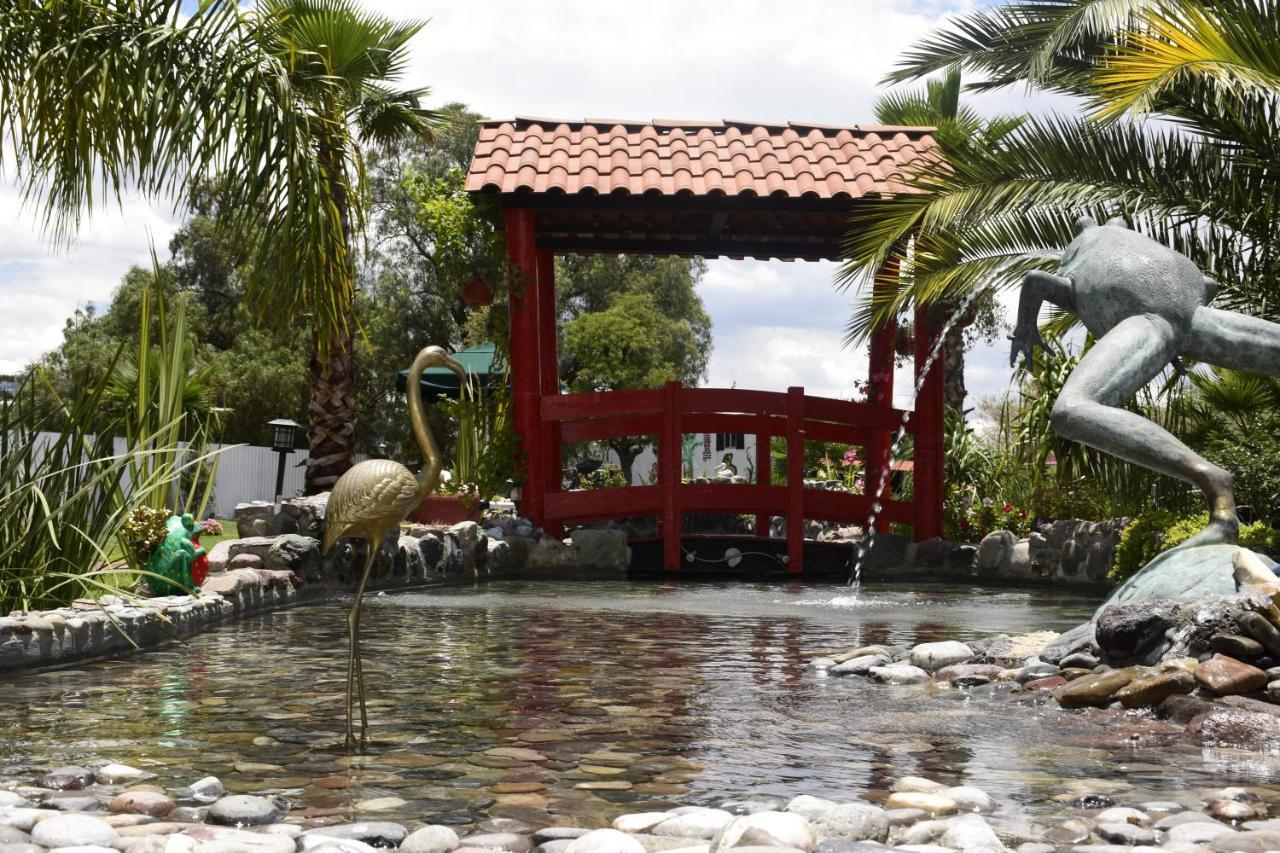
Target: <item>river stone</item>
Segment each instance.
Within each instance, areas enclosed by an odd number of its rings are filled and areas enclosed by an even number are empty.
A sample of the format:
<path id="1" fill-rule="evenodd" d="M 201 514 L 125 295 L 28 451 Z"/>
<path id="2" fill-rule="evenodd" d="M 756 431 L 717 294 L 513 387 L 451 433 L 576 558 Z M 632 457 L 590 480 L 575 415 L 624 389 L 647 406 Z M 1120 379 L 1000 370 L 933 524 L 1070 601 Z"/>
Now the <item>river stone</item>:
<path id="1" fill-rule="evenodd" d="M 874 806 L 856 803 L 839 804 L 839 805 L 809 819 L 815 837 L 819 840 L 870 841 L 882 842 L 888 837 L 889 821 L 884 809 Z"/>
<path id="2" fill-rule="evenodd" d="M 496 832 L 494 833 L 484 833 L 466 836 L 460 840 L 459 847 L 479 848 L 503 850 L 513 853 L 528 853 L 532 848 L 532 842 L 528 837 L 517 833 Z"/>
<path id="3" fill-rule="evenodd" d="M 835 801 L 806 795 L 799 795 L 788 801 L 784 811 L 796 813 L 812 821 L 817 816 L 838 805 Z"/>
<path id="4" fill-rule="evenodd" d="M 1234 830 L 1216 821 L 1208 822 L 1190 822 L 1177 825 L 1166 830 L 1166 841 L 1196 844 L 1203 844 L 1222 836 L 1235 834 Z"/>
<path id="5" fill-rule="evenodd" d="M 711 844 L 711 850 L 718 851 L 730 848 L 761 847 L 776 847 L 811 850 L 816 843 L 815 834 L 808 820 L 796 813 L 765 811 L 735 818 L 715 836 Z"/>
<path id="6" fill-rule="evenodd" d="M 114 798 L 111 802 L 109 808 L 113 813 L 139 814 L 154 817 L 163 817 L 169 814 L 175 808 L 176 804 L 171 798 L 162 793 L 143 790 L 139 791 L 127 791 Z"/>
<path id="7" fill-rule="evenodd" d="M 1232 557 L 1233 574 L 1238 586 L 1259 586 L 1277 583 L 1277 578 L 1275 571 L 1266 565 L 1257 553 L 1245 548 L 1237 548 Z"/>
<path id="8" fill-rule="evenodd" d="M 1096 639 L 1095 634 L 1096 629 L 1094 621 L 1089 621 L 1065 632 L 1045 644 L 1039 653 L 1040 660 L 1046 664 L 1057 665 L 1063 658 L 1076 651 L 1093 647 Z"/>
<path id="9" fill-rule="evenodd" d="M 1263 651 L 1262 645 L 1255 639 L 1237 634 L 1217 633 L 1210 638 L 1210 650 L 1240 659 L 1250 659 L 1261 655 Z"/>
<path id="10" fill-rule="evenodd" d="M 1246 803 L 1235 800 L 1223 799 L 1211 802 L 1206 810 L 1209 815 L 1217 820 L 1237 823 L 1256 818 L 1258 814 L 1254 808 Z"/>
<path id="11" fill-rule="evenodd" d="M 672 817 L 653 827 L 651 831 L 653 835 L 687 838 L 711 839 L 733 819 L 733 814 L 720 809 L 708 809 L 698 808 Z"/>
<path id="12" fill-rule="evenodd" d="M 1132 708 L 1158 705 L 1170 696 L 1178 694 L 1189 694 L 1196 688 L 1196 680 L 1192 674 L 1183 669 L 1136 678 L 1118 691 L 1114 696 L 1125 708 Z"/>
<path id="13" fill-rule="evenodd" d="M 964 663 L 974 657 L 974 651 L 967 645 L 957 641 L 944 641 L 940 642 L 919 644 L 912 649 L 910 657 L 911 664 L 929 672 L 935 671 L 954 664 Z"/>
<path id="14" fill-rule="evenodd" d="M 208 819 L 210 823 L 233 827 L 256 826 L 277 822 L 281 816 L 281 810 L 268 798 L 249 795 L 232 795 L 219 798 L 210 808 Z"/>
<path id="15" fill-rule="evenodd" d="M 868 673 L 871 680 L 882 683 L 898 685 L 915 684 L 930 681 L 930 675 L 923 669 L 913 665 L 899 663 L 891 665 L 871 668 Z"/>
<path id="16" fill-rule="evenodd" d="M 625 833 L 612 829 L 598 829 L 572 840 L 566 849 L 566 853 L 645 853 L 645 848 L 641 843 Z"/>
<path id="17" fill-rule="evenodd" d="M 1118 844 L 1134 846 L 1155 844 L 1159 840 L 1156 831 L 1129 823 L 1102 823 L 1096 824 L 1094 831 L 1100 838 L 1112 844 Z"/>
<path id="18" fill-rule="evenodd" d="M 76 845 L 95 845 L 107 847 L 115 847 L 119 839 L 115 830 L 108 824 L 97 818 L 86 815 L 74 814 L 63 814 L 40 821 L 31 830 L 31 841 L 35 844 L 49 848 L 66 847 Z"/>
<path id="19" fill-rule="evenodd" d="M 1105 809 L 1093 818 L 1099 823 L 1126 823 L 1141 826 L 1146 826 L 1150 824 L 1151 820 L 1150 816 L 1144 812 L 1135 808 L 1118 806 Z"/>
<path id="20" fill-rule="evenodd" d="M 631 555 L 627 534 L 624 530 L 582 528 L 573 531 L 571 535 L 572 546 L 576 555 L 578 565 L 584 568 L 603 570 L 625 571 L 630 567 Z"/>
<path id="21" fill-rule="evenodd" d="M 97 810 L 99 806 L 99 801 L 97 797 L 90 794 L 73 791 L 56 791 L 47 796 L 40 804 L 44 807 L 66 812 L 80 812 Z"/>
<path id="22" fill-rule="evenodd" d="M 872 668 L 884 666 L 891 663 L 891 659 L 886 656 L 874 654 L 852 658 L 828 668 L 828 672 L 833 675 L 866 675 Z"/>
<path id="23" fill-rule="evenodd" d="M 951 820 L 947 829 L 940 838 L 940 845 L 945 848 L 976 853 L 980 851 L 1001 851 L 1005 849 L 994 830 L 978 815 L 969 814 Z"/>
<path id="24" fill-rule="evenodd" d="M 321 836 L 359 841 L 374 847 L 399 847 L 408 834 L 407 829 L 398 823 L 386 821 L 363 821 L 353 823 L 332 825 L 308 830 L 305 834 L 315 836 Z"/>
<path id="25" fill-rule="evenodd" d="M 1261 614 L 1251 611 L 1247 611 L 1236 616 L 1237 624 L 1247 635 L 1255 641 L 1271 656 L 1280 658 L 1280 631 Z"/>
<path id="26" fill-rule="evenodd" d="M 906 808 L 923 810 L 933 815 L 942 815 L 953 814 L 958 811 L 958 804 L 944 794 L 940 793 L 906 792 L 894 792 L 884 801 L 884 808 L 890 810 Z"/>
<path id="27" fill-rule="evenodd" d="M 930 779 L 914 776 L 905 776 L 894 781 L 891 791 L 899 792 L 938 793 L 945 790 L 948 786 Z"/>
<path id="28" fill-rule="evenodd" d="M 1004 576 L 1009 574 L 1013 549 L 1018 539 L 1008 530 L 996 530 L 986 535 L 979 543 L 975 560 L 976 567 L 980 575 Z"/>
<path id="29" fill-rule="evenodd" d="M 1214 708 L 1213 704 L 1199 697 L 1192 695 L 1173 695 L 1162 701 L 1156 710 L 1156 715 L 1161 719 L 1185 724 L 1197 716 Z"/>
<path id="30" fill-rule="evenodd" d="M 869 645 L 829 656 L 837 663 L 843 663 L 858 657 L 873 656 L 882 656 L 887 658 L 891 658 L 891 653 L 889 649 L 882 645 Z"/>
<path id="31" fill-rule="evenodd" d="M 938 670 L 932 675 L 935 681 L 952 684 L 961 687 L 972 687 L 987 684 L 994 680 L 1004 671 L 1002 667 L 992 664 L 971 664 L 965 663 L 951 665 Z"/>
<path id="32" fill-rule="evenodd" d="M 1185 606 L 1173 601 L 1161 599 L 1151 599 L 1135 604 L 1111 604 L 1099 609 L 1094 618 L 1096 624 L 1095 641 L 1106 661 L 1114 665 L 1136 662 L 1150 664 L 1156 663 L 1168 648 L 1170 632 L 1185 619 Z"/>
<path id="33" fill-rule="evenodd" d="M 1194 602 L 1204 599 L 1225 597 L 1234 594 L 1237 590 L 1232 562 L 1237 546 L 1233 544 L 1218 543 L 1214 544 L 1174 548 L 1159 555 L 1134 575 L 1113 593 L 1095 615 L 1095 619 L 1107 606 L 1156 599 Z"/>
<path id="34" fill-rule="evenodd" d="M 1131 682 L 1138 673 L 1135 668 L 1127 668 L 1082 677 L 1057 689 L 1054 695 L 1060 705 L 1064 708 L 1105 707 L 1119 690 Z"/>
<path id="35" fill-rule="evenodd" d="M 1195 679 L 1204 687 L 1220 695 L 1243 694 L 1263 689 L 1267 682 L 1266 675 L 1263 670 L 1219 653 L 1206 661 L 1202 662 L 1195 672 Z"/>
<path id="36" fill-rule="evenodd" d="M 328 837 L 321 835 L 306 835 L 298 838 L 296 842 L 295 853 L 375 853 L 379 849 L 358 840 L 333 837 Z"/>
<path id="37" fill-rule="evenodd" d="M 459 845 L 459 838 L 455 831 L 449 827 L 440 825 L 429 825 L 416 830 L 403 839 L 398 849 L 403 853 L 448 853 Z"/>
<path id="38" fill-rule="evenodd" d="M 1098 666 L 1100 662 L 1098 657 L 1086 651 L 1077 651 L 1062 659 L 1059 664 L 1062 669 L 1075 668 L 1081 668 L 1091 670 Z"/>
<path id="39" fill-rule="evenodd" d="M 957 786 L 943 790 L 940 794 L 953 801 L 963 811 L 991 811 L 994 807 L 991 797 L 979 788 L 971 786 Z"/>
<path id="40" fill-rule="evenodd" d="M 1193 718 L 1188 724 L 1187 730 L 1193 739 L 1206 746 L 1230 746 L 1248 749 L 1273 751 L 1280 742 L 1280 719 L 1270 715 L 1219 706 L 1210 704 L 1211 709 Z"/>
<path id="41" fill-rule="evenodd" d="M 80 790 L 94 783 L 95 777 L 93 772 L 83 767 L 77 766 L 65 766 L 56 768 L 34 780 L 33 785 L 50 790 Z"/>
<path id="42" fill-rule="evenodd" d="M 625 814 L 613 819 L 612 828 L 627 833 L 648 833 L 654 827 L 673 816 L 670 812 L 646 812 Z"/>
<path id="43" fill-rule="evenodd" d="M 156 775 L 151 773 L 119 763 L 110 763 L 99 768 L 93 773 L 97 783 L 105 785 L 135 782 L 154 777 Z"/>
<path id="44" fill-rule="evenodd" d="M 1216 853 L 1272 853 L 1280 848 L 1280 832 L 1273 830 L 1251 830 L 1236 833 L 1232 835 L 1222 836 L 1211 841 L 1209 846 Z"/>

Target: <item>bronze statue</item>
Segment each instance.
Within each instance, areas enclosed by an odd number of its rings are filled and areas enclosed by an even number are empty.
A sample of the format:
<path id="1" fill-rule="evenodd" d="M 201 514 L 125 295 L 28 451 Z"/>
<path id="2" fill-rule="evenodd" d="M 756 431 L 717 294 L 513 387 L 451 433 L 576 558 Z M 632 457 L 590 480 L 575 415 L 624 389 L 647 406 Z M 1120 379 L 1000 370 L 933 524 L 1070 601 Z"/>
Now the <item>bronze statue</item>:
<path id="1" fill-rule="evenodd" d="M 416 477 L 403 465 L 388 459 L 371 459 L 358 463 L 343 474 L 334 486 L 326 507 L 323 550 L 326 554 L 341 537 L 356 536 L 365 539 L 367 555 L 352 607 L 348 617 L 349 651 L 346 702 L 346 742 L 349 750 L 354 744 L 352 710 L 353 689 L 358 691 L 361 725 L 361 747 L 367 736 L 366 696 L 359 649 L 359 625 L 363 594 L 382 541 L 388 532 L 397 527 L 438 484 L 442 468 L 442 458 L 428 426 L 422 400 L 421 377 L 426 367 L 444 365 L 466 380 L 464 368 L 440 347 L 428 346 L 420 351 L 412 363 L 408 378 L 408 405 L 411 423 L 424 463 Z"/>
<path id="2" fill-rule="evenodd" d="M 1160 426 L 1122 407 L 1171 363 L 1180 368 L 1179 356 L 1237 370 L 1280 376 L 1280 325 L 1242 314 L 1208 307 L 1217 287 L 1189 258 L 1127 227 L 1122 219 L 1113 219 L 1101 226 L 1089 218 L 1080 220 L 1078 234 L 1064 252 L 1058 274 L 1036 271 L 1025 276 L 1011 348 L 1011 365 L 1021 352 L 1030 364 L 1035 345 L 1044 346 L 1037 329 L 1037 316 L 1044 300 L 1077 315 L 1098 342 L 1088 350 L 1068 378 L 1052 410 L 1052 425 L 1058 434 L 1155 471 L 1192 483 L 1203 491 L 1211 512 L 1208 527 L 1179 548 L 1236 543 L 1239 526 L 1230 473 L 1204 459 Z"/>

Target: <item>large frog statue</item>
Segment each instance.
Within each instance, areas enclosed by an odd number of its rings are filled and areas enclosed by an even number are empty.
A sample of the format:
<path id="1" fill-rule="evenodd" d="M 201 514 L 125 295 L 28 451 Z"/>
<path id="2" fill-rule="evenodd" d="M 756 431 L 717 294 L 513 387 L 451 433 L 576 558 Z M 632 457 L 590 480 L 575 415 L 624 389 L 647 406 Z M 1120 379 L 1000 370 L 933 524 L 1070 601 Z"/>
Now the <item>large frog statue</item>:
<path id="1" fill-rule="evenodd" d="M 197 543 L 202 530 L 194 521 L 190 512 L 179 516 L 171 516 L 166 523 L 167 535 L 145 566 L 146 570 L 162 577 L 150 577 L 146 580 L 155 595 L 183 595 L 196 588 L 199 581 L 193 576 L 193 568 L 199 560 L 205 559 L 206 551 Z"/>
<path id="2" fill-rule="evenodd" d="M 1225 574 L 1214 591 L 1230 591 L 1230 556 L 1239 528 L 1231 473 L 1204 459 L 1158 425 L 1123 407 L 1170 363 L 1180 366 L 1179 356 L 1232 369 L 1280 377 L 1280 326 L 1254 317 L 1208 307 L 1217 287 L 1185 256 L 1128 228 L 1117 218 L 1100 225 L 1088 217 L 1079 221 L 1079 232 L 1064 252 L 1058 273 L 1030 272 L 1023 283 L 1011 350 L 1011 364 L 1021 352 L 1029 364 L 1036 345 L 1044 346 L 1036 327 L 1041 304 L 1047 301 L 1075 314 L 1097 340 L 1070 374 L 1052 409 L 1052 425 L 1059 435 L 1196 486 L 1204 493 L 1210 512 L 1208 527 L 1176 550 L 1187 586 L 1177 596 L 1167 583 L 1142 588 L 1142 598 L 1157 592 L 1173 597 L 1192 597 L 1204 588 L 1196 575 L 1226 556 Z M 1138 585 L 1153 583 L 1152 572 Z M 1122 598 L 1131 592 L 1122 588 L 1116 595 Z M 1152 569 L 1173 551 L 1152 562 Z"/>

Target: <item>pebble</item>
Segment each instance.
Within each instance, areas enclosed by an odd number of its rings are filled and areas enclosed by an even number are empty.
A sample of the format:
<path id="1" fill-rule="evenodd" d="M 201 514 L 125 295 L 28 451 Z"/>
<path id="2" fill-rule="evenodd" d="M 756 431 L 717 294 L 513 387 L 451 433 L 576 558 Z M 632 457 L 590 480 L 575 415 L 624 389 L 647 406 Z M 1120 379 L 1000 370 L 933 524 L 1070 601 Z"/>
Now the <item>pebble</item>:
<path id="1" fill-rule="evenodd" d="M 947 786 L 936 781 L 921 777 L 908 776 L 897 779 L 892 786 L 892 791 L 899 792 L 936 793 L 946 790 Z"/>
<path id="2" fill-rule="evenodd" d="M 989 811 L 995 808 L 991 799 L 983 790 L 970 786 L 959 786 L 948 788 L 941 792 L 942 796 L 954 802 L 961 811 Z"/>
<path id="3" fill-rule="evenodd" d="M 1003 671 L 1001 667 L 990 664 L 975 664 L 963 663 L 950 665 L 936 671 L 933 676 L 935 681 L 949 683 L 961 687 L 972 687 L 987 684 L 996 679 Z"/>
<path id="4" fill-rule="evenodd" d="M 957 813 L 959 807 L 955 801 L 944 795 L 919 792 L 894 792 L 885 800 L 884 808 L 891 810 L 902 808 L 920 809 L 934 815 L 944 815 Z"/>
<path id="5" fill-rule="evenodd" d="M 1280 657 L 1280 631 L 1265 617 L 1258 613 L 1250 611 L 1237 616 L 1237 623 L 1244 632 L 1259 643 L 1267 653 L 1274 657 Z"/>
<path id="6" fill-rule="evenodd" d="M 1236 634 L 1218 633 L 1210 637 L 1209 646 L 1212 651 L 1240 659 L 1249 659 L 1257 657 L 1263 653 L 1263 647 L 1257 640 Z"/>
<path id="7" fill-rule="evenodd" d="M 965 815 L 948 822 L 949 826 L 940 838 L 941 845 L 946 848 L 963 851 L 996 851 L 1003 850 L 1004 846 L 995 832 L 982 818 L 976 815 Z"/>
<path id="8" fill-rule="evenodd" d="M 309 830 L 304 834 L 359 841 L 374 847 L 399 847 L 408 834 L 407 829 L 400 824 L 387 821 L 364 821 L 352 823 L 332 825 Z"/>
<path id="9" fill-rule="evenodd" d="M 906 664 L 893 664 L 885 666 L 874 667 L 869 670 L 868 674 L 871 680 L 882 683 L 897 685 L 917 684 L 929 681 L 930 677 L 928 672 L 917 666 Z"/>
<path id="10" fill-rule="evenodd" d="M 1178 824 L 1167 829 L 1166 834 L 1166 840 L 1172 842 L 1182 842 L 1194 844 L 1203 844 L 1225 835 L 1234 834 L 1235 830 L 1215 821 L 1208 822 L 1190 822 Z"/>
<path id="11" fill-rule="evenodd" d="M 612 828 L 626 833 L 647 833 L 654 827 L 671 817 L 670 812 L 646 812 L 621 815 L 612 821 Z"/>
<path id="12" fill-rule="evenodd" d="M 86 768 L 77 766 L 64 766 L 55 769 L 37 778 L 33 784 L 37 787 L 53 790 L 80 790 L 96 781 L 94 773 Z"/>
<path id="13" fill-rule="evenodd" d="M 785 811 L 796 813 L 811 819 L 839 805 L 834 801 L 807 795 L 798 795 L 787 803 Z"/>
<path id="14" fill-rule="evenodd" d="M 460 847 L 487 848 L 508 851 L 512 853 L 528 853 L 532 847 L 532 843 L 528 837 L 515 833 L 483 833 L 464 837 L 460 841 Z"/>
<path id="15" fill-rule="evenodd" d="M 1151 829 L 1129 823 L 1098 823 L 1093 830 L 1102 839 L 1113 844 L 1122 844 L 1132 846 L 1154 844 L 1159 840 L 1158 834 Z"/>
<path id="16" fill-rule="evenodd" d="M 1055 697 L 1062 708 L 1103 707 L 1109 704 L 1115 694 L 1135 678 L 1136 670 L 1131 668 L 1083 676 L 1056 690 Z"/>
<path id="17" fill-rule="evenodd" d="M 973 651 L 967 644 L 956 641 L 944 641 L 916 645 L 910 652 L 910 663 L 914 666 L 926 671 L 932 672 L 954 664 L 964 663 L 972 659 L 975 655 Z"/>
<path id="18" fill-rule="evenodd" d="M 1258 668 L 1216 652 L 1209 660 L 1200 664 L 1195 673 L 1195 679 L 1202 686 L 1220 695 L 1230 695 L 1247 693 L 1262 689 L 1267 683 L 1265 672 Z"/>
<path id="19" fill-rule="evenodd" d="M 1075 652 L 1065 657 L 1059 662 L 1059 666 L 1064 669 L 1069 668 L 1079 668 L 1091 670 L 1099 665 L 1100 661 L 1096 656 L 1087 652 Z"/>
<path id="20" fill-rule="evenodd" d="M 1240 822 L 1253 819 L 1258 816 L 1254 807 L 1246 803 L 1235 800 L 1225 799 L 1214 801 L 1209 804 L 1206 810 L 1210 816 L 1219 820 L 1231 822 Z"/>
<path id="21" fill-rule="evenodd" d="M 94 845 L 111 848 L 115 847 L 119 839 L 115 830 L 103 821 L 92 816 L 75 814 L 62 814 L 40 821 L 31 830 L 31 840 L 34 844 L 49 848 L 66 847 L 76 845 Z"/>
<path id="22" fill-rule="evenodd" d="M 1099 823 L 1124 823 L 1142 826 L 1150 825 L 1151 820 L 1150 816 L 1144 812 L 1137 809 L 1126 807 L 1112 807 L 1105 810 L 1096 815 L 1094 819 Z"/>
<path id="23" fill-rule="evenodd" d="M 671 817 L 653 827 L 652 831 L 653 835 L 711 839 L 733 819 L 732 813 L 719 809 L 698 809 Z"/>
<path id="24" fill-rule="evenodd" d="M 612 829 L 599 829 L 587 833 L 578 838 L 571 841 L 566 849 L 566 853 L 645 853 L 646 849 L 641 843 L 628 834 Z"/>
<path id="25" fill-rule="evenodd" d="M 890 663 L 890 657 L 883 655 L 872 654 L 853 658 L 835 665 L 828 670 L 831 675 L 866 675 L 872 668 L 884 666 Z"/>
<path id="26" fill-rule="evenodd" d="M 1171 671 L 1135 679 L 1116 692 L 1114 698 L 1127 708 L 1143 707 L 1157 705 L 1170 696 L 1190 693 L 1196 688 L 1196 680 L 1191 673 L 1181 669 Z"/>
<path id="27" fill-rule="evenodd" d="M 281 811 L 270 799 L 248 795 L 232 795 L 220 798 L 210 806 L 208 818 L 210 823 L 234 827 L 257 826 L 274 823 L 280 819 Z M 357 809 L 362 806 L 357 802 Z"/>
<path id="28" fill-rule="evenodd" d="M 830 839 L 848 841 L 884 841 L 888 834 L 889 821 L 884 809 L 871 805 L 856 803 L 845 803 L 836 806 L 808 820 L 818 841 Z"/>
<path id="29" fill-rule="evenodd" d="M 163 794 L 150 791 L 129 791 L 119 795 L 112 800 L 109 807 L 111 812 L 118 813 L 140 814 L 155 817 L 163 817 L 172 812 L 176 805 L 175 801 Z"/>
<path id="30" fill-rule="evenodd" d="M 456 832 L 449 827 L 440 825 L 429 825 L 416 830 L 404 838 L 399 847 L 400 853 L 448 853 L 460 845 L 459 838 Z"/>
<path id="31" fill-rule="evenodd" d="M 140 781 L 144 779 L 153 778 L 154 774 L 122 764 L 112 763 L 101 766 L 93 773 L 97 783 L 106 785 Z"/>
<path id="32" fill-rule="evenodd" d="M 796 813 L 765 811 L 735 818 L 714 837 L 711 847 L 717 850 L 755 846 L 793 848 L 803 850 L 811 850 L 816 842 L 815 834 L 808 820 Z"/>

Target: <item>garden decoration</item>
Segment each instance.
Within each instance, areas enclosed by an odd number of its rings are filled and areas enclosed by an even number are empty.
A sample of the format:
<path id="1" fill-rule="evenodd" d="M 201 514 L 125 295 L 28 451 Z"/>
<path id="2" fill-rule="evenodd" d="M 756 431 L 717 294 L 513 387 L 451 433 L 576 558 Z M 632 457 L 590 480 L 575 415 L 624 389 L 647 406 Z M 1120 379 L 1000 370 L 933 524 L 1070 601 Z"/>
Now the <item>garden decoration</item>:
<path id="1" fill-rule="evenodd" d="M 388 459 L 371 459 L 358 463 L 343 474 L 334 486 L 326 507 L 323 550 L 326 554 L 340 538 L 354 535 L 365 540 L 367 555 L 348 620 L 349 648 L 346 700 L 346 743 L 349 750 L 354 744 L 352 711 L 353 693 L 358 694 L 361 722 L 361 748 L 367 737 L 366 695 L 359 650 L 359 626 L 363 594 L 381 543 L 389 531 L 397 527 L 438 484 L 442 468 L 442 457 L 428 426 L 422 398 L 421 377 L 427 367 L 444 365 L 466 380 L 464 368 L 440 347 L 430 345 L 419 352 L 411 365 L 407 386 L 409 413 L 413 432 L 425 462 L 416 477 L 403 465 Z"/>
<path id="2" fill-rule="evenodd" d="M 144 568 L 155 575 L 147 578 L 148 585 L 155 595 L 185 595 L 199 585 L 192 572 L 198 561 L 206 558 L 205 548 L 199 546 L 198 539 L 204 528 L 195 523 L 190 512 L 179 516 L 175 515 L 168 518 L 165 525 L 167 533 L 164 539 L 151 556 Z"/>
<path id="3" fill-rule="evenodd" d="M 1157 557 L 1114 593 L 1108 604 L 1158 597 L 1189 600 L 1236 592 L 1230 557 L 1236 550 L 1239 526 L 1230 473 L 1196 454 L 1172 434 L 1123 406 L 1170 363 L 1181 370 L 1180 356 L 1232 369 L 1280 376 L 1280 326 L 1254 317 L 1208 307 L 1218 286 L 1187 257 L 1127 227 L 1119 218 L 1102 225 L 1084 217 L 1076 237 L 1064 251 L 1058 274 L 1035 270 L 1024 278 L 1011 348 L 1011 364 L 1021 352 L 1030 366 L 1035 346 L 1044 346 L 1037 329 L 1038 312 L 1045 300 L 1076 315 L 1097 340 L 1069 376 L 1052 409 L 1052 424 L 1057 434 L 1163 474 L 1192 483 L 1204 492 L 1210 511 L 1208 527 L 1187 542 Z"/>

